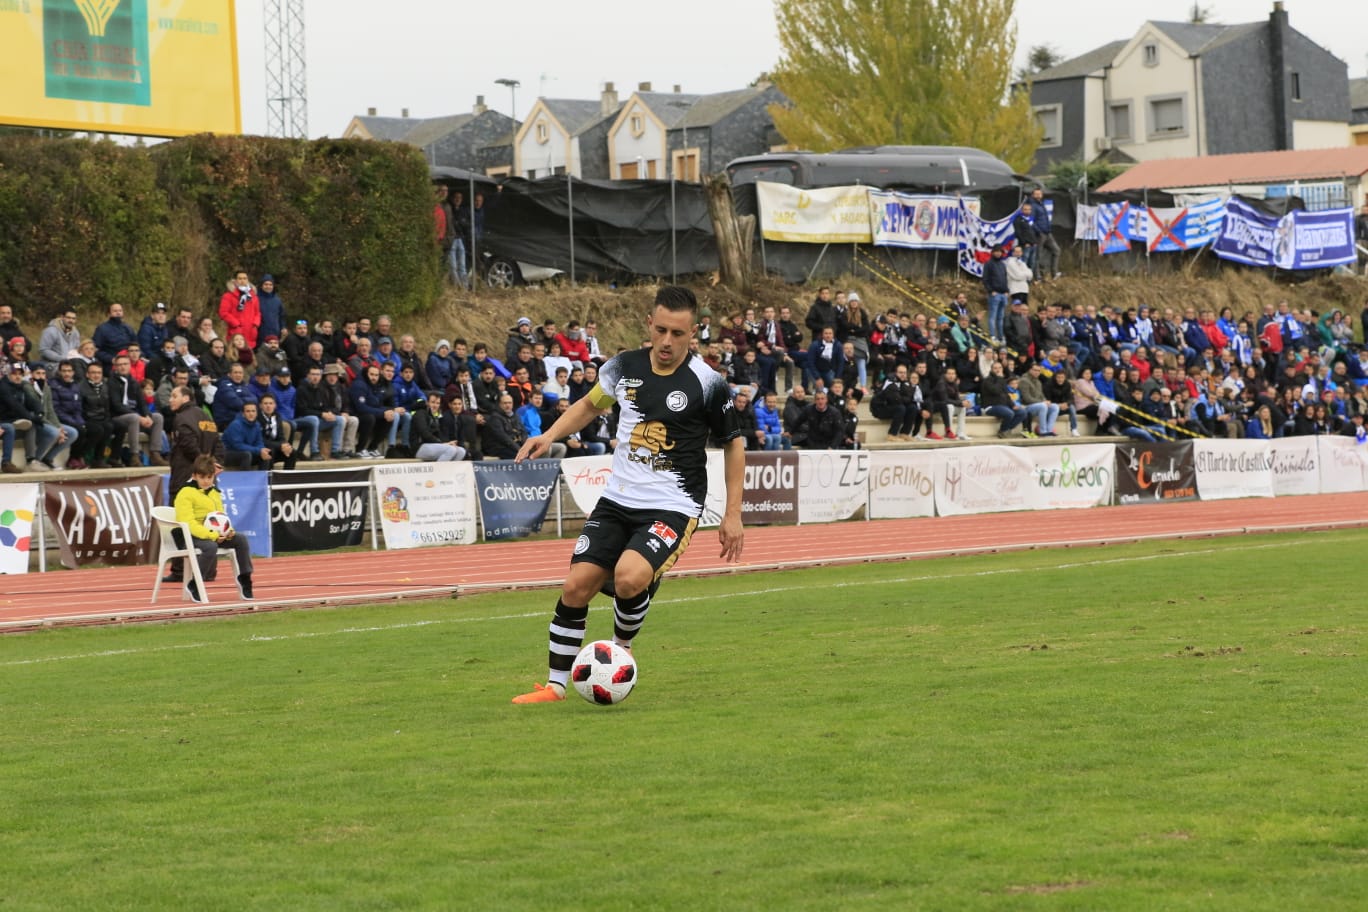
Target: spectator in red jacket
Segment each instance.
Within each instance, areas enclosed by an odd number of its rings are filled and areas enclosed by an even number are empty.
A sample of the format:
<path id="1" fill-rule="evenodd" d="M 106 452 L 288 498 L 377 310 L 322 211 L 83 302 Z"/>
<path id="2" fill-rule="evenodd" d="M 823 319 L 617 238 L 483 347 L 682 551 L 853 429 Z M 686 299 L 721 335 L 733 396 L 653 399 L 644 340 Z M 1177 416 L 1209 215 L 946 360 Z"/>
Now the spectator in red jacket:
<path id="1" fill-rule="evenodd" d="M 258 333 L 261 321 L 260 301 L 256 290 L 251 284 L 246 271 L 240 270 L 236 273 L 231 289 L 222 296 L 219 305 L 219 316 L 226 325 L 225 337 L 231 339 L 234 333 L 242 333 L 248 348 L 255 350 L 258 343 Z"/>
<path id="2" fill-rule="evenodd" d="M 572 320 L 566 324 L 565 332 L 556 334 L 554 338 L 561 348 L 561 354 L 572 362 L 581 366 L 590 363 L 590 355 L 585 337 L 578 321 Z"/>

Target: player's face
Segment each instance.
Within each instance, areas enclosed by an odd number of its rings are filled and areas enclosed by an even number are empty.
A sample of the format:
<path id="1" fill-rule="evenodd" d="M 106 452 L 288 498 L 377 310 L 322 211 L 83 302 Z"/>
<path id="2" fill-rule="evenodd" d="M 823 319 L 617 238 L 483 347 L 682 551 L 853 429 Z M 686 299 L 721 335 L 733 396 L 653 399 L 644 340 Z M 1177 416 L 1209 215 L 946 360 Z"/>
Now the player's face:
<path id="1" fill-rule="evenodd" d="M 648 334 L 652 344 L 651 353 L 652 366 L 658 370 L 671 370 L 687 352 L 694 330 L 693 315 L 690 310 L 672 311 L 656 306 L 648 320 Z"/>

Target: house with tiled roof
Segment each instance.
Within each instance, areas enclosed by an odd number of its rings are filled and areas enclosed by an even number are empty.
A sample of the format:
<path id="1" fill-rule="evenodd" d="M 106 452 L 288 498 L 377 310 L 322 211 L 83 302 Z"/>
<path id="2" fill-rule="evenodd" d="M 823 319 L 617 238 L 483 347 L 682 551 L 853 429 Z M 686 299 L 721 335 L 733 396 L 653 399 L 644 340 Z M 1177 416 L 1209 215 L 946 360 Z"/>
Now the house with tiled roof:
<path id="1" fill-rule="evenodd" d="M 621 107 L 614 85 L 607 82 L 599 100 L 538 98 L 513 139 L 513 174 L 532 179 L 569 173 L 579 178 L 606 179 L 610 176 L 606 146 L 606 135 Z"/>
<path id="2" fill-rule="evenodd" d="M 400 117 L 378 116 L 375 108 L 370 108 L 365 116 L 354 116 L 343 132 L 343 137 L 407 143 L 422 149 L 430 165 L 486 172 L 491 165 L 511 167 L 511 161 L 489 163 L 483 150 L 517 127 L 517 122 L 506 115 L 489 109 L 484 102 L 484 96 L 478 96 L 471 112 L 427 118 L 410 117 L 408 109 L 402 109 Z"/>
<path id="3" fill-rule="evenodd" d="M 1031 170 L 1040 175 L 1062 160 L 1106 158 L 1124 162 L 1267 151 L 1338 147 L 1349 144 L 1350 99 L 1347 64 L 1292 27 L 1282 1 L 1277 0 L 1267 21 L 1229 25 L 1148 21 L 1129 39 L 1110 43 L 1032 76 L 1031 100 L 1045 135 Z"/>
<path id="4" fill-rule="evenodd" d="M 1261 152 L 1169 159 L 1155 159 L 1137 164 L 1097 189 L 1103 193 L 1150 190 L 1161 190 L 1176 194 L 1230 193 L 1259 198 L 1300 197 L 1309 210 L 1363 205 L 1368 184 L 1368 145 L 1336 148 Z"/>
<path id="5" fill-rule="evenodd" d="M 1368 145 L 1368 78 L 1350 79 L 1349 88 L 1351 113 L 1350 122 L 1350 129 L 1354 144 L 1359 145 Z"/>
<path id="6" fill-rule="evenodd" d="M 671 92 L 652 92 L 650 83 L 642 83 L 624 105 L 607 136 L 611 177 L 623 179 L 639 178 L 696 181 L 703 175 L 720 170 L 730 159 L 770 151 L 775 144 L 775 128 L 769 112 L 770 105 L 787 103 L 784 95 L 770 83 L 763 81 L 743 89 L 699 95 L 681 92 L 679 85 Z"/>

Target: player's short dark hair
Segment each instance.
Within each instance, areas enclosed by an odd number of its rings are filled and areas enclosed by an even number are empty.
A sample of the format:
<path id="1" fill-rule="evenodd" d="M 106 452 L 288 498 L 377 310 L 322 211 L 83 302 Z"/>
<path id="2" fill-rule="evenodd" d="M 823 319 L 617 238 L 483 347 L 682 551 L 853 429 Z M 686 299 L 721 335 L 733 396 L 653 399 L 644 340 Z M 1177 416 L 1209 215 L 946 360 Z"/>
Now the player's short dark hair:
<path id="1" fill-rule="evenodd" d="M 688 311 L 694 313 L 698 310 L 697 298 L 690 289 L 680 286 L 663 286 L 657 293 L 654 303 L 656 307 L 660 307 L 672 312 Z"/>

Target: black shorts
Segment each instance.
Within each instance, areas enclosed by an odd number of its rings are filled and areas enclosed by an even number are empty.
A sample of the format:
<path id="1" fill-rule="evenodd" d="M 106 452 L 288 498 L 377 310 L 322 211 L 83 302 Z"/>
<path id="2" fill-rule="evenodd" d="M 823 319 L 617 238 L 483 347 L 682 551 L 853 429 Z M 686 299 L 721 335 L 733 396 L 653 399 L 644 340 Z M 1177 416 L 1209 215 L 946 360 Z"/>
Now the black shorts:
<path id="1" fill-rule="evenodd" d="M 697 518 L 669 511 L 632 509 L 621 506 L 606 498 L 601 498 L 585 522 L 583 532 L 576 542 L 571 563 L 588 562 L 612 571 L 624 551 L 638 552 L 653 567 L 655 580 L 668 570 L 683 553 L 698 522 Z"/>

